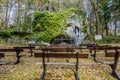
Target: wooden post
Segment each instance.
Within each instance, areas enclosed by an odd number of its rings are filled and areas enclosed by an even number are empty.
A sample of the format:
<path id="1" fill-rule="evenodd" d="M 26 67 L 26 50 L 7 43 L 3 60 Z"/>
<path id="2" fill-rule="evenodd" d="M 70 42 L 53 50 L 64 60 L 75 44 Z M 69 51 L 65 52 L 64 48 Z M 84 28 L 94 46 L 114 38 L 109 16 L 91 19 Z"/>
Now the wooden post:
<path id="1" fill-rule="evenodd" d="M 20 57 L 22 57 L 18 54 L 20 54 L 20 49 L 17 47 L 15 47 L 16 53 L 16 60 L 14 64 L 18 64 L 20 61 Z"/>
<path id="2" fill-rule="evenodd" d="M 47 53 L 43 52 L 42 53 L 42 60 L 43 66 L 43 70 L 40 80 L 44 80 L 46 73 L 46 69 L 45 58 L 45 54 Z"/>
<path id="3" fill-rule="evenodd" d="M 78 71 L 78 63 L 79 59 L 78 56 L 79 58 L 79 53 L 77 51 L 76 56 L 76 64 L 75 67 L 77 73 Z"/>
<path id="4" fill-rule="evenodd" d="M 119 53 L 117 49 L 117 45 L 115 48 L 116 53 L 114 59 L 114 63 L 112 67 L 112 74 L 114 75 L 116 72 L 118 62 L 119 58 Z"/>
<path id="5" fill-rule="evenodd" d="M 47 50 L 47 54 L 50 54 L 48 52 L 49 50 L 47 46 L 46 48 Z M 49 62 L 49 57 L 47 57 L 47 62 Z M 50 49 L 52 49 L 51 47 Z"/>
<path id="6" fill-rule="evenodd" d="M 90 54 L 92 57 L 92 49 L 89 49 Z M 91 45 L 89 46 L 87 46 L 87 48 L 92 47 Z"/>
<path id="7" fill-rule="evenodd" d="M 31 54 L 33 53 L 32 49 L 32 45 L 30 45 L 30 54 L 31 52 L 30 57 L 34 56 Z"/>
<path id="8" fill-rule="evenodd" d="M 77 51 L 76 56 L 76 63 L 75 67 L 76 73 L 75 74 L 76 80 L 79 80 L 78 73 L 78 67 L 79 57 L 79 53 Z"/>
<path id="9" fill-rule="evenodd" d="M 105 54 L 106 54 L 109 48 L 108 44 L 107 46 L 106 44 Z"/>
<path id="10" fill-rule="evenodd" d="M 97 61 L 96 58 L 96 46 L 94 46 L 94 52 L 93 56 L 95 63 Z"/>
<path id="11" fill-rule="evenodd" d="M 67 55 L 68 53 L 68 47 L 66 49 L 67 51 Z M 69 62 L 68 57 L 66 61 L 67 62 Z"/>

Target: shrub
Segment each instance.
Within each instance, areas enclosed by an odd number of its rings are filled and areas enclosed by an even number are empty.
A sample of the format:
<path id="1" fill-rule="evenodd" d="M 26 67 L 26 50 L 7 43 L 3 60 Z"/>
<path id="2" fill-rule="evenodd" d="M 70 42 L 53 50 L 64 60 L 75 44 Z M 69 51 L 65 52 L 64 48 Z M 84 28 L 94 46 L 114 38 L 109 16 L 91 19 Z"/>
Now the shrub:
<path id="1" fill-rule="evenodd" d="M 120 43 L 120 36 L 103 36 L 103 43 Z"/>

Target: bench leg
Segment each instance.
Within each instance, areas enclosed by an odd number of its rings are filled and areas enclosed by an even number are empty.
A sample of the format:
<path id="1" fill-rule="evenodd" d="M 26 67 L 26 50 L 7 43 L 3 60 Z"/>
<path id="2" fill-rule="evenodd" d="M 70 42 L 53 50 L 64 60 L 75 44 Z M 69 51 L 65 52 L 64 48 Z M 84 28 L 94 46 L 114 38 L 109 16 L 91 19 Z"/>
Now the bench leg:
<path id="1" fill-rule="evenodd" d="M 67 57 L 66 62 L 69 62 L 69 58 L 68 59 Z M 67 55 L 68 53 L 68 47 L 67 49 Z"/>
<path id="2" fill-rule="evenodd" d="M 78 57 L 79 53 L 76 53 L 76 63 L 75 68 L 76 72 L 74 73 L 75 77 L 76 80 L 79 80 L 78 73 L 78 66 L 79 58 Z"/>
<path id="3" fill-rule="evenodd" d="M 94 61 L 97 62 L 96 58 L 96 54 L 93 54 Z"/>
<path id="4" fill-rule="evenodd" d="M 78 71 L 71 70 L 74 72 L 75 80 L 80 80 L 79 76 L 78 75 Z"/>
<path id="5" fill-rule="evenodd" d="M 92 51 L 93 50 L 89 50 L 91 56 L 93 56 Z"/>
<path id="6" fill-rule="evenodd" d="M 50 61 L 48 56 L 47 58 L 47 62 L 49 62 Z M 47 50 L 47 54 L 50 54 L 48 52 Z"/>
<path id="7" fill-rule="evenodd" d="M 112 70 L 112 75 L 118 79 L 119 80 L 120 80 L 120 76 L 118 75 L 117 71 L 116 71 L 119 59 L 119 52 L 117 51 L 117 47 L 116 49 L 116 53 L 114 59 L 114 63 L 112 64 L 110 64 L 110 66 Z"/>
<path id="8" fill-rule="evenodd" d="M 78 72 L 76 72 L 75 75 L 76 80 L 80 80 L 78 76 Z"/>
<path id="9" fill-rule="evenodd" d="M 97 62 L 96 57 L 96 48 L 94 46 L 94 52 L 93 57 L 95 62 Z"/>
<path id="10" fill-rule="evenodd" d="M 33 52 L 31 46 L 30 47 L 30 56 L 28 57 L 32 57 L 33 56 Z"/>
<path id="11" fill-rule="evenodd" d="M 20 61 L 20 57 L 21 57 L 17 51 L 16 56 L 16 62 L 15 60 L 14 64 L 18 64 Z"/>
<path id="12" fill-rule="evenodd" d="M 30 53 L 29 57 L 32 57 L 33 55 L 33 53 L 32 55 L 33 51 L 30 51 Z"/>
<path id="13" fill-rule="evenodd" d="M 46 73 L 46 69 L 45 58 L 45 54 L 47 53 L 43 52 L 42 55 L 43 53 L 42 59 L 43 67 L 43 71 L 41 75 L 40 80 L 44 80 Z"/>
<path id="14" fill-rule="evenodd" d="M 118 79 L 119 80 L 120 80 L 120 77 L 117 71 L 115 71 L 113 72 L 112 70 L 112 75 Z"/>
<path id="15" fill-rule="evenodd" d="M 113 76 L 117 78 L 119 80 L 120 80 L 120 77 L 117 71 L 116 70 L 115 68 L 114 70 L 114 64 L 110 64 L 111 70 L 112 68 L 112 74 L 111 72 L 112 76 Z"/>
<path id="16" fill-rule="evenodd" d="M 41 75 L 40 80 L 44 80 L 46 73 L 44 70 Z"/>

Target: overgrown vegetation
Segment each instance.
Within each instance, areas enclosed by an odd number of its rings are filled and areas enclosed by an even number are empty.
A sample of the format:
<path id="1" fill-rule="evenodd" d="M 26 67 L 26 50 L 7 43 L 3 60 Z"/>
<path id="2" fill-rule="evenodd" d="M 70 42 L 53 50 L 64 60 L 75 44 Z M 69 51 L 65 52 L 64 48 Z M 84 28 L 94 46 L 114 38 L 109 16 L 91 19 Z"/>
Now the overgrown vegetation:
<path id="1" fill-rule="evenodd" d="M 33 31 L 36 35 L 37 33 L 37 40 L 42 41 L 47 41 L 48 42 L 49 41 L 54 37 L 60 34 L 64 33 L 64 31 L 66 27 L 67 23 L 66 25 L 66 21 L 67 17 L 71 17 L 68 15 L 75 11 L 76 10 L 71 9 L 66 11 L 55 13 L 57 12 L 50 12 L 46 11 L 42 12 L 38 11 L 33 14 L 35 19 L 34 18 L 33 25 Z"/>
<path id="2" fill-rule="evenodd" d="M 120 43 L 120 36 L 103 36 L 103 43 Z"/>
<path id="3" fill-rule="evenodd" d="M 95 34 L 100 34 L 104 36 L 106 35 L 109 36 L 112 34 L 112 36 L 116 36 L 119 34 L 120 26 L 119 28 L 120 22 L 120 1 L 118 0 L 0 0 L 0 29 L 4 31 L 1 31 L 0 34 L 0 38 L 11 38 L 11 36 L 15 35 L 8 30 L 13 29 L 17 32 L 20 32 L 20 33 L 22 36 L 21 31 L 22 32 L 30 33 L 32 34 L 26 35 L 25 35 L 21 37 L 27 40 L 31 40 L 34 38 L 33 37 L 37 39 L 37 41 L 45 41 L 49 42 L 51 38 L 52 38 L 59 34 L 63 33 L 64 30 L 66 26 L 66 19 L 68 19 L 68 17 L 72 16 L 72 12 L 74 12 L 78 14 L 79 20 L 80 25 L 83 27 L 83 32 L 84 32 L 88 35 L 88 39 L 93 40 L 92 36 L 97 35 Z M 88 31 L 88 27 L 89 29 L 89 34 Z M 120 41 L 116 41 L 114 42 L 118 42 Z M 21 36 L 20 35 L 16 35 L 19 36 Z M 16 6 L 17 4 L 17 8 Z"/>
<path id="4" fill-rule="evenodd" d="M 0 38 L 1 40 L 0 41 L 2 41 L 2 43 L 8 43 L 9 41 L 8 40 L 12 39 L 10 40 L 13 42 L 15 41 L 12 41 L 13 40 L 16 40 L 16 38 L 20 38 L 18 37 L 23 38 L 26 40 L 29 40 L 31 38 L 25 38 L 28 37 L 32 34 L 31 33 L 23 32 L 19 32 L 13 29 L 9 29 L 11 30 L 0 30 Z"/>

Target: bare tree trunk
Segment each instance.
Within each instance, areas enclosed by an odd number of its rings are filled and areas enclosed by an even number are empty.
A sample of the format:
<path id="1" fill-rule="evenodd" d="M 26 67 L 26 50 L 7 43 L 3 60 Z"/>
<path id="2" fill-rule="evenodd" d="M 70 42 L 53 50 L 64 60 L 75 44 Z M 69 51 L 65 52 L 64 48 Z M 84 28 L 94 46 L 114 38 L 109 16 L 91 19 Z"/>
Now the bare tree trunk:
<path id="1" fill-rule="evenodd" d="M 17 24 L 18 30 L 19 32 L 20 30 L 20 1 L 18 0 L 18 7 L 17 18 L 18 18 L 17 20 L 18 26 Z"/>
<path id="2" fill-rule="evenodd" d="M 115 37 L 117 34 L 117 30 L 116 32 L 117 28 L 117 20 L 115 20 L 114 25 L 115 25 L 115 29 L 114 33 Z"/>
<path id="3" fill-rule="evenodd" d="M 4 27 L 6 30 L 8 26 L 8 0 L 7 1 L 5 0 L 4 3 L 5 4 L 6 4 L 5 10 L 6 8 L 5 16 L 6 14 L 5 18 Z"/>
<path id="4" fill-rule="evenodd" d="M 52 10 L 52 7 L 51 0 L 49 0 L 49 12 L 53 11 Z"/>
<path id="5" fill-rule="evenodd" d="M 108 28 L 107 24 L 105 24 L 106 36 L 108 36 Z"/>
<path id="6" fill-rule="evenodd" d="M 91 2 L 91 3 L 93 7 L 94 12 L 96 17 L 96 25 L 97 23 L 96 28 L 96 33 L 98 34 L 102 34 L 103 30 L 102 28 L 102 24 L 100 20 L 100 17 L 98 12 L 98 8 L 96 7 L 98 7 L 96 3 L 95 2 Z"/>

